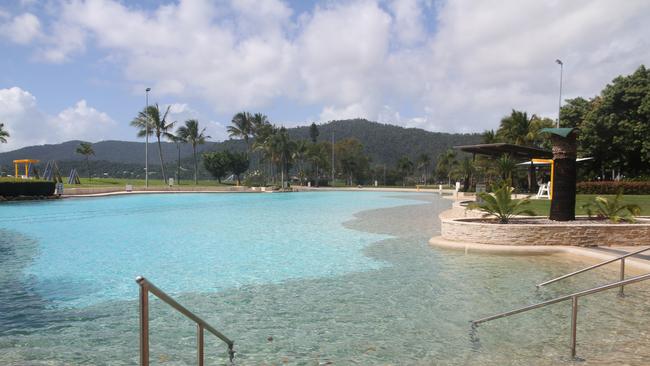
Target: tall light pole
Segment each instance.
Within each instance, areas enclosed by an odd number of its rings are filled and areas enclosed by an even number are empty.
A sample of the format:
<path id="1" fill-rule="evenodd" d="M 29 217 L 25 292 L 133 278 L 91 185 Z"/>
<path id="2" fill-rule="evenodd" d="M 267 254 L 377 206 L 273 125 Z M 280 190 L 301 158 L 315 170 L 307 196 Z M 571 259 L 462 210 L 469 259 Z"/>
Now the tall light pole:
<path id="1" fill-rule="evenodd" d="M 560 86 L 559 95 L 558 114 L 557 124 L 556 127 L 559 128 L 560 126 L 560 114 L 561 110 L 562 94 L 562 87 L 563 67 L 563 63 L 560 59 L 556 59 L 556 63 L 560 65 Z"/>
<path id="2" fill-rule="evenodd" d="M 145 130 L 146 134 L 145 136 L 146 140 L 145 145 L 145 188 L 148 188 L 148 153 L 149 127 L 148 106 L 148 99 L 149 93 L 152 89 L 148 87 L 145 91 L 146 97 L 146 104 L 145 113 L 147 117 Z"/>

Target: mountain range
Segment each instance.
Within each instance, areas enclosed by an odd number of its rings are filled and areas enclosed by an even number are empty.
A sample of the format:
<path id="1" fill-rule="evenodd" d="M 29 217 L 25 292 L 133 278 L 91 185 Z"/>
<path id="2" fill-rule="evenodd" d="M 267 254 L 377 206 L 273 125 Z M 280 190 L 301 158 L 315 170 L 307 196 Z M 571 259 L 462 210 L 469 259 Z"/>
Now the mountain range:
<path id="1" fill-rule="evenodd" d="M 434 161 L 439 154 L 456 145 L 480 143 L 481 134 L 461 134 L 432 132 L 417 128 L 408 128 L 358 119 L 333 121 L 318 125 L 319 131 L 318 141 L 331 141 L 333 135 L 334 142 L 348 138 L 357 138 L 363 145 L 366 153 L 370 158 L 373 165 L 381 165 L 394 166 L 400 157 L 406 156 L 415 161 L 420 154 L 427 153 Z M 95 154 L 91 159 L 95 171 L 108 169 L 112 173 L 122 171 L 140 170 L 143 165 L 145 151 L 144 142 L 118 141 L 111 140 L 92 143 Z M 0 169 L 11 172 L 13 159 L 39 159 L 42 163 L 53 160 L 58 162 L 64 173 L 67 168 L 77 166 L 81 170 L 84 157 L 75 152 L 81 141 L 74 140 L 61 143 L 25 147 L 12 151 L 0 153 Z M 242 140 L 227 140 L 220 142 L 207 142 L 198 148 L 199 153 L 207 151 L 233 150 L 244 151 L 246 146 Z M 178 157 L 178 149 L 176 144 L 168 142 L 161 143 L 165 165 L 176 161 Z M 309 126 L 288 128 L 288 134 L 295 139 L 309 139 Z M 150 139 L 149 152 L 150 166 L 157 166 L 159 160 L 157 144 Z M 191 146 L 184 144 L 180 146 L 181 165 L 189 167 L 187 160 L 191 158 L 192 152 Z"/>

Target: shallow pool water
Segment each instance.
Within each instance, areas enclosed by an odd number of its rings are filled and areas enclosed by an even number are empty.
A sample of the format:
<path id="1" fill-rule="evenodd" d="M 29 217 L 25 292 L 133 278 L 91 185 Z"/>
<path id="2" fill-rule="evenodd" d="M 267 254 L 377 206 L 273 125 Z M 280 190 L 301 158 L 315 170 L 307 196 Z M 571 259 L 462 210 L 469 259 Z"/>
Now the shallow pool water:
<path id="1" fill-rule="evenodd" d="M 471 337 L 468 320 L 615 279 L 615 273 L 606 269 L 536 292 L 535 282 L 579 268 L 582 264 L 563 257 L 525 257 L 470 255 L 430 248 L 426 241 L 438 231 L 437 213 L 451 205 L 435 195 L 368 192 L 320 192 L 292 194 L 205 194 L 143 195 L 0 205 L 0 364 L 19 365 L 100 364 L 128 365 L 138 363 L 138 324 L 136 275 L 144 275 L 235 340 L 239 364 L 387 364 L 496 365 L 567 364 L 570 306 L 562 304 L 479 327 L 478 342 Z M 590 364 L 606 364 L 616 359 L 639 366 L 650 363 L 649 285 L 629 286 L 627 298 L 618 298 L 613 291 L 581 301 L 578 353 Z M 152 364 L 181 365 L 194 362 L 195 329 L 193 324 L 157 301 L 152 301 L 151 320 Z M 225 347 L 208 335 L 207 359 L 213 363 L 225 364 Z"/>

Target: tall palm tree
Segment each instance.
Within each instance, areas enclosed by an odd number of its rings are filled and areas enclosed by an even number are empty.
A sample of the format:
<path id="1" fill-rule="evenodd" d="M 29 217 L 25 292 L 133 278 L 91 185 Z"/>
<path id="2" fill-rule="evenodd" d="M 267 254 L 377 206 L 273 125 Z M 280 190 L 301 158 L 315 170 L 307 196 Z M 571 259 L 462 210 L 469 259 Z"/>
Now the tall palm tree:
<path id="1" fill-rule="evenodd" d="M 161 138 L 170 138 L 171 134 L 168 132 L 176 122 L 168 122 L 167 119 L 171 105 L 170 107 L 169 105 L 162 116 L 158 104 L 155 105 L 146 107 L 143 111 L 139 112 L 138 116 L 130 124 L 138 129 L 138 137 L 145 137 L 148 129 L 149 135 L 155 135 L 157 139 L 157 143 L 159 154 L 163 182 L 167 181 L 165 172 L 163 155 L 162 153 Z"/>
<path id="2" fill-rule="evenodd" d="M 253 133 L 253 116 L 248 112 L 240 112 L 234 115 L 231 121 L 232 125 L 227 128 L 228 133 L 231 138 L 239 138 L 243 139 L 246 145 L 248 154 L 250 150 L 249 141 Z"/>
<path id="3" fill-rule="evenodd" d="M 431 160 L 428 154 L 424 153 L 419 155 L 417 162 L 419 167 L 423 169 L 424 179 L 424 184 L 427 185 L 428 177 L 428 169 L 431 162 Z"/>
<path id="4" fill-rule="evenodd" d="M 288 174 L 288 170 L 291 160 L 292 154 L 295 149 L 295 142 L 291 140 L 285 128 L 282 127 L 275 133 L 270 136 L 267 140 L 268 149 L 271 154 L 272 158 L 280 168 L 281 176 L 281 187 L 284 189 L 285 174 Z"/>
<path id="5" fill-rule="evenodd" d="M 404 156 L 399 159 L 399 160 L 397 164 L 398 169 L 402 175 L 402 181 L 404 187 L 405 185 L 408 174 L 412 171 L 414 164 L 408 157 Z"/>
<path id="6" fill-rule="evenodd" d="M 500 175 L 502 180 L 511 186 L 512 186 L 512 176 L 516 169 L 516 163 L 512 157 L 508 154 L 502 154 L 496 162 L 497 169 Z"/>
<path id="7" fill-rule="evenodd" d="M 462 159 L 456 169 L 458 174 L 462 177 L 463 181 L 463 191 L 468 193 L 470 186 L 471 180 L 476 170 L 473 161 L 469 157 L 465 157 L 467 158 Z"/>
<path id="8" fill-rule="evenodd" d="M 456 155 L 455 150 L 449 149 L 438 156 L 438 160 L 436 168 L 439 174 L 443 174 L 447 176 L 448 180 L 448 185 L 451 185 L 451 176 L 453 169 L 457 162 L 455 159 Z"/>
<path id="9" fill-rule="evenodd" d="M 528 139 L 530 120 L 526 112 L 518 111 L 513 109 L 510 115 L 502 118 L 497 134 L 499 136 L 506 142 L 519 145 L 525 145 Z"/>
<path id="10" fill-rule="evenodd" d="M 204 134 L 206 129 L 207 128 L 199 129 L 199 122 L 193 118 L 189 120 L 185 121 L 185 125 L 180 127 L 177 132 L 180 137 L 185 141 L 191 144 L 193 150 L 194 168 L 194 180 L 195 184 L 198 184 L 198 165 L 197 152 L 196 150 L 198 145 L 204 144 L 206 139 L 211 137 Z"/>
<path id="11" fill-rule="evenodd" d="M 2 123 L 0 123 L 0 143 L 7 143 L 7 138 L 11 136 L 10 135 L 8 132 L 9 131 L 4 130 L 4 124 Z"/>
<path id="12" fill-rule="evenodd" d="M 177 157 L 177 169 L 176 178 L 177 184 L 180 184 L 181 178 L 180 180 L 181 172 L 181 162 L 180 164 L 181 158 L 181 144 L 182 144 L 187 142 L 183 137 L 179 135 L 177 130 L 177 134 L 169 136 L 170 141 L 176 144 L 178 156 Z"/>
<path id="13" fill-rule="evenodd" d="M 94 149 L 92 148 L 92 144 L 87 142 L 81 142 L 79 146 L 77 147 L 76 152 L 76 153 L 84 156 L 86 161 L 86 165 L 89 181 L 91 181 L 91 174 L 89 164 L 89 159 L 91 155 L 95 155 Z"/>
<path id="14" fill-rule="evenodd" d="M 565 136 L 558 134 L 552 132 L 550 137 L 552 145 L 554 168 L 554 176 L 552 188 L 552 196 L 549 219 L 557 221 L 570 221 L 575 220 L 576 188 L 576 178 L 577 174 L 576 167 L 577 145 L 577 131 L 573 130 L 569 134 Z"/>
<path id="15" fill-rule="evenodd" d="M 295 148 L 292 154 L 292 159 L 297 162 L 298 168 L 298 173 L 300 180 L 300 184 L 303 185 L 303 179 L 305 176 L 304 162 L 308 154 L 309 150 L 309 146 L 305 140 L 300 140 L 295 143 Z"/>

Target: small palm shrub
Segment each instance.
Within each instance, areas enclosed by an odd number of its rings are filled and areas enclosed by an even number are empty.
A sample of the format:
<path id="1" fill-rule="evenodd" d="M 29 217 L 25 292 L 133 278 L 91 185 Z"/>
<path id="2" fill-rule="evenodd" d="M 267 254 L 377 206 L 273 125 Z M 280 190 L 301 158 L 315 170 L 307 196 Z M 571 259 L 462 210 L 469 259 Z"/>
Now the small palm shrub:
<path id="1" fill-rule="evenodd" d="M 513 200 L 511 194 L 514 189 L 504 182 L 500 187 L 495 190 L 493 194 L 481 192 L 476 195 L 483 201 L 469 204 L 469 208 L 473 209 L 477 209 L 483 212 L 483 217 L 496 217 L 501 224 L 507 224 L 512 216 L 525 214 L 526 215 L 534 215 L 534 212 L 526 207 L 530 203 L 530 199 Z"/>
<path id="2" fill-rule="evenodd" d="M 592 201 L 585 204 L 583 208 L 591 218 L 595 216 L 602 219 L 607 219 L 615 223 L 622 221 L 631 222 L 635 222 L 635 216 L 640 216 L 641 210 L 639 206 L 635 204 L 625 204 L 621 202 L 622 196 L 622 191 L 619 191 L 614 198 L 610 198 L 599 196 L 595 197 Z"/>

